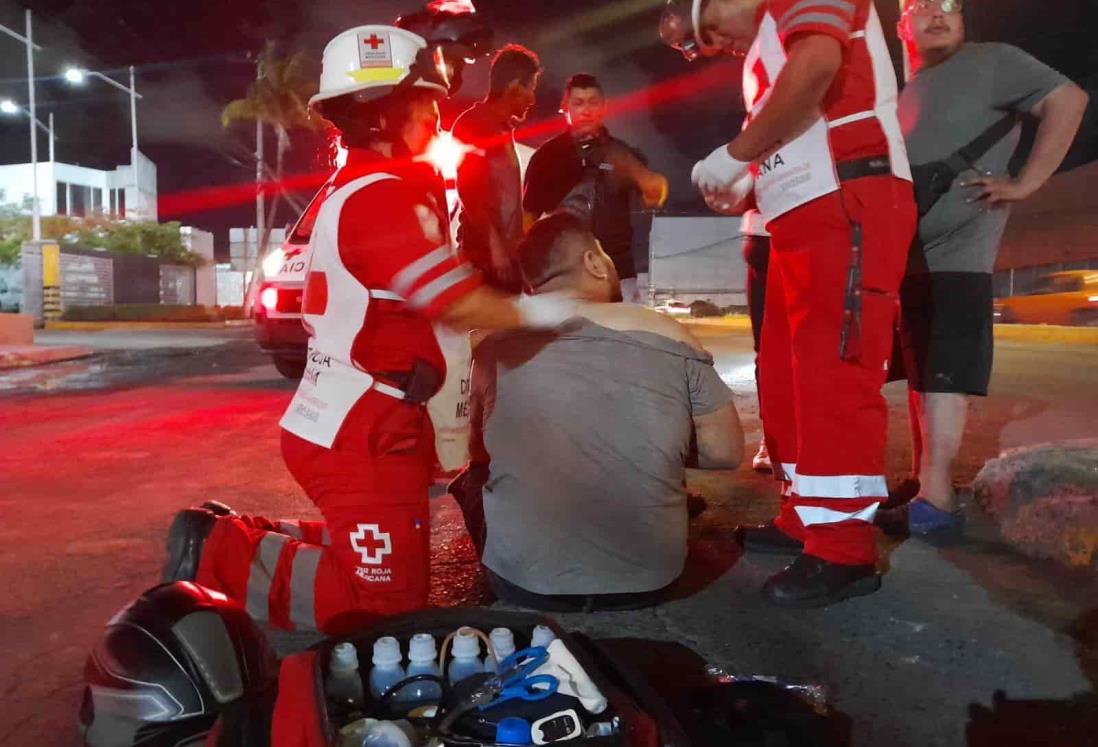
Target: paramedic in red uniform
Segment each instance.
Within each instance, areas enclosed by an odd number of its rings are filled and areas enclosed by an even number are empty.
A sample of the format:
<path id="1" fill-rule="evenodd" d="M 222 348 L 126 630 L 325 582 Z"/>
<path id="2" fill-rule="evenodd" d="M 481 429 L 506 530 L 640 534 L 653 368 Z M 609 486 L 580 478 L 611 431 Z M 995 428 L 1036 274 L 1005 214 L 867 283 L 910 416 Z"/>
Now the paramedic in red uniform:
<path id="1" fill-rule="evenodd" d="M 872 0 L 671 0 L 661 26 L 661 36 L 691 59 L 708 54 L 728 53 L 746 56 L 743 86 L 749 121 L 740 134 L 695 166 L 692 179 L 715 211 L 742 213 L 744 198 L 752 189 L 773 242 L 760 363 L 760 392 L 771 457 L 785 497 L 778 517 L 771 524 L 744 529 L 747 547 L 798 555 L 794 563 L 765 583 L 764 594 L 771 602 L 785 606 L 822 606 L 879 589 L 873 518 L 888 493 L 883 472 L 888 409 L 882 396 L 898 305 L 897 295 L 916 221 L 909 167 L 896 114 L 897 84 L 881 26 Z"/>
<path id="2" fill-rule="evenodd" d="M 325 49 L 320 92 L 309 104 L 339 130 L 349 158 L 329 184 L 313 233 L 303 312 L 311 337 L 305 376 L 282 421 L 282 453 L 289 470 L 321 512 L 325 522 L 278 522 L 238 515 L 216 505 L 180 512 L 170 532 L 166 580 L 192 579 L 242 602 L 255 619 L 286 629 L 339 632 L 372 619 L 425 607 L 427 603 L 430 523 L 427 491 L 435 460 L 433 429 L 424 403 L 440 388 L 447 369 L 432 325 L 437 322 L 456 329 L 555 326 L 573 314 L 576 305 L 566 298 L 509 297 L 488 288 L 474 269 L 454 258 L 440 179 L 416 159 L 439 132 L 438 101 L 450 94 L 454 71 L 446 61 L 447 46 L 434 47 L 421 36 L 393 26 L 364 26 L 341 33 Z M 471 56 L 468 49 L 457 49 L 456 60 Z"/>

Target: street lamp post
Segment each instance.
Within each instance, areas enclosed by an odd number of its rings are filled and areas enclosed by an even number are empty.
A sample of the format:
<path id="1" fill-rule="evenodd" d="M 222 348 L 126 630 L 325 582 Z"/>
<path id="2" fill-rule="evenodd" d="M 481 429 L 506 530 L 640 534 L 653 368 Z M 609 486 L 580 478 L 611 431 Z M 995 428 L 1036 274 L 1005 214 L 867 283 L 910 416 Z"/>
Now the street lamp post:
<path id="1" fill-rule="evenodd" d="M 141 203 L 140 180 L 138 158 L 137 110 L 136 105 L 137 100 L 143 98 L 141 94 L 137 93 L 135 83 L 135 67 L 129 66 L 129 73 L 130 82 L 128 87 L 112 78 L 99 72 L 75 68 L 68 69 L 65 73 L 65 77 L 68 82 L 75 84 L 82 84 L 87 77 L 97 78 L 130 95 L 132 148 L 131 161 L 136 196 L 135 207 L 135 216 L 140 213 Z"/>
<path id="2" fill-rule="evenodd" d="M 56 140 L 54 124 L 54 116 L 52 112 L 48 114 L 48 125 L 43 122 L 32 115 L 29 109 L 22 107 L 10 100 L 4 100 L 0 102 L 0 113 L 8 115 L 23 114 L 29 117 L 36 127 L 46 132 L 49 136 L 49 146 L 50 163 L 55 162 L 55 144 Z"/>
<path id="3" fill-rule="evenodd" d="M 0 24 L 1 31 L 23 43 L 26 48 L 28 79 L 30 122 L 29 126 L 31 149 L 33 195 L 32 204 L 32 237 L 34 241 L 41 241 L 41 215 L 38 190 L 37 157 L 37 148 L 35 88 L 34 62 L 33 55 L 35 51 L 41 51 L 41 47 L 33 42 L 32 21 L 31 12 L 28 8 L 25 12 L 26 26 L 26 32 L 24 36 Z"/>

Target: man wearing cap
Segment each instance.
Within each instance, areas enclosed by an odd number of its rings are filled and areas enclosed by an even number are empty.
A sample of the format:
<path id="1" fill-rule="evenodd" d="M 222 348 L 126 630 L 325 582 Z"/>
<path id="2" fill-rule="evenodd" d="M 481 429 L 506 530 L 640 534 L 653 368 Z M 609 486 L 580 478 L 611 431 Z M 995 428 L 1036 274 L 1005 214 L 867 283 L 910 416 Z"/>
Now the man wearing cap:
<path id="1" fill-rule="evenodd" d="M 670 0 L 660 34 L 689 58 L 724 53 L 745 56 L 744 95 L 749 119 L 741 132 L 696 165 L 692 179 L 713 209 L 729 214 L 741 212 L 751 190 L 772 240 L 760 365 L 760 392 L 769 450 L 784 497 L 779 515 L 771 524 L 745 529 L 747 547 L 797 555 L 795 562 L 764 584 L 764 596 L 781 606 L 816 607 L 876 591 L 881 583 L 876 570 L 875 514 L 888 492 L 883 472 L 888 409 L 882 396 L 898 305 L 898 291 L 916 219 L 910 174 L 896 112 L 897 84 L 879 19 L 871 0 Z"/>
<path id="2" fill-rule="evenodd" d="M 165 580 L 194 580 L 243 603 L 254 618 L 278 628 L 336 633 L 387 615 L 423 608 L 427 602 L 430 523 L 427 492 L 435 460 L 433 429 L 425 404 L 439 389 L 448 371 L 432 323 L 460 330 L 482 328 L 553 327 L 572 315 L 576 304 L 560 296 L 516 299 L 486 287 L 478 273 L 453 255 L 440 177 L 418 160 L 439 130 L 438 101 L 451 94 L 465 60 L 485 54 L 484 28 L 473 15 L 439 12 L 428 18 L 419 13 L 402 26 L 363 26 L 341 33 L 325 49 L 320 90 L 309 105 L 338 129 L 349 158 L 325 188 L 313 235 L 302 312 L 311 335 L 306 373 L 282 420 L 282 450 L 287 467 L 322 514 L 325 522 L 274 522 L 212 506 L 180 512 L 170 531 Z"/>
<path id="3" fill-rule="evenodd" d="M 913 166 L 920 210 L 918 238 L 913 247 L 901 293 L 904 364 L 910 391 L 913 455 L 911 482 L 918 486 L 918 497 L 892 519 L 906 513 L 906 529 L 914 536 L 943 541 L 956 540 L 962 527 L 950 474 L 963 437 L 969 396 L 987 396 L 993 357 L 993 267 L 1012 204 L 1030 197 L 1059 168 L 1078 130 L 1088 101 L 1086 93 L 1059 73 L 1012 45 L 966 43 L 961 0 L 908 0 L 898 27 L 912 63 L 913 76 L 899 99 L 900 120 Z M 1007 171 L 1019 142 L 1021 117 L 1038 119 L 1037 137 L 1025 163 L 1016 176 Z"/>

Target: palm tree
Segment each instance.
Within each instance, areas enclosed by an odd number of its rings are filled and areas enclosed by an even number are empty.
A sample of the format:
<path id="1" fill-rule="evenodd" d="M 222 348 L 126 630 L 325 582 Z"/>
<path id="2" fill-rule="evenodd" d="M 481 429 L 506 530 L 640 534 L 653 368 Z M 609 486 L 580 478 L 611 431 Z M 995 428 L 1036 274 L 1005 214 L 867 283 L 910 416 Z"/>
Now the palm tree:
<path id="1" fill-rule="evenodd" d="M 316 76 L 312 74 L 307 58 L 301 51 L 281 58 L 273 43 L 268 43 L 258 59 L 257 79 L 249 86 L 246 97 L 230 102 L 223 111 L 221 117 L 223 126 L 227 128 L 238 122 L 254 122 L 272 127 L 276 135 L 276 156 L 273 172 L 264 164 L 260 164 L 262 171 L 275 185 L 272 202 L 266 216 L 265 225 L 260 227 L 261 235 L 258 258 L 265 255 L 280 204 L 289 197 L 282 185 L 285 157 L 292 147 L 290 132 L 296 129 L 315 131 L 322 127 L 319 121 L 311 117 L 308 108 L 308 100 L 317 89 Z"/>

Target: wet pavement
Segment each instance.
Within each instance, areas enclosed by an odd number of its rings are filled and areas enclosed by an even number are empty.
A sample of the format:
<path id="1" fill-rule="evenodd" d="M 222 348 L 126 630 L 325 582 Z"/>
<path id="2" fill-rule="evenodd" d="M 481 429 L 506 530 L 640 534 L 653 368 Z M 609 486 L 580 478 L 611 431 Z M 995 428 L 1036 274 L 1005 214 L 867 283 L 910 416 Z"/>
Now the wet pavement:
<path id="1" fill-rule="evenodd" d="M 222 500 L 245 512 L 311 518 L 315 512 L 280 463 L 277 420 L 294 390 L 251 344 L 247 329 L 212 332 L 57 334 L 57 344 L 72 344 L 72 334 L 101 351 L 90 360 L 0 374 L 0 578 L 0 713 L 0 745 L 72 745 L 84 658 L 107 618 L 158 579 L 165 530 L 176 509 L 205 499 Z M 881 593 L 821 611 L 780 611 L 764 606 L 756 589 L 781 561 L 740 555 L 732 538 L 736 523 L 768 519 L 776 503 L 771 482 L 745 468 L 736 472 L 690 473 L 691 487 L 705 495 L 709 509 L 692 523 L 689 567 L 671 602 L 645 612 L 562 616 L 562 623 L 598 635 L 679 641 L 730 671 L 767 674 L 825 683 L 850 723 L 853 745 L 1083 745 L 1094 736 L 1094 685 L 1098 680 L 1098 584 L 1094 576 L 1024 559 L 1006 547 L 990 524 L 973 512 L 968 543 L 945 551 L 913 541 L 884 543 L 887 575 Z M 1098 399 L 1093 394 L 1098 352 L 1088 348 L 999 344 L 992 398 L 976 404 L 958 477 L 970 480 L 983 462 L 1005 448 L 1054 439 L 1093 436 L 1098 430 Z M 455 504 L 446 496 L 433 502 L 433 604 L 448 606 L 491 602 Z M 749 337 L 703 329 L 724 378 L 733 386 L 752 447 L 759 436 Z M 898 477 L 907 471 L 906 414 L 902 386 L 891 385 L 890 471 Z M 312 636 L 272 635 L 282 652 L 310 645 Z M 1012 738 L 993 740 L 997 729 L 1007 729 Z M 1039 741 L 1024 741 L 1025 730 L 1036 730 Z M 970 711 L 972 703 L 996 709 Z"/>

